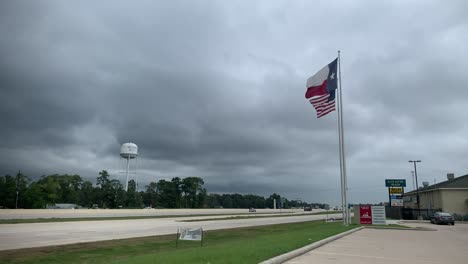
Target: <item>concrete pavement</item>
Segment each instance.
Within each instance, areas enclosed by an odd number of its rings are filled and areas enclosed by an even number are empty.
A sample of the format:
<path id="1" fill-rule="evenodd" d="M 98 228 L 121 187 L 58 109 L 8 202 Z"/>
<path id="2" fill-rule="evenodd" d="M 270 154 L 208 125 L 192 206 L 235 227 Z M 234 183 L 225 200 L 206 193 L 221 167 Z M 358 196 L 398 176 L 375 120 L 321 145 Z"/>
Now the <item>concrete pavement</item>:
<path id="1" fill-rule="evenodd" d="M 400 263 L 423 264 L 437 263 L 464 264 L 468 263 L 468 224 L 460 224 L 453 226 L 439 226 L 426 223 L 411 223 L 406 225 L 417 227 L 423 227 L 436 229 L 436 231 L 390 230 L 378 229 L 364 229 L 356 232 L 350 235 L 339 239 L 286 262 L 290 264 L 323 263 L 374 264 L 389 264 Z"/>

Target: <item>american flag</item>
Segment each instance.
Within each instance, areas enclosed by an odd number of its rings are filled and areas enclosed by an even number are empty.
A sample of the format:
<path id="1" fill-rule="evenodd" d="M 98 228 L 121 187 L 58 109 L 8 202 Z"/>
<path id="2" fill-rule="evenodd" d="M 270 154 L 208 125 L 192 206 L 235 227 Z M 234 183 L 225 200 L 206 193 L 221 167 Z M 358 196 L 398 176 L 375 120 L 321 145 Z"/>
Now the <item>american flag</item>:
<path id="1" fill-rule="evenodd" d="M 309 99 L 310 102 L 316 110 L 317 112 L 317 118 L 319 118 L 331 112 L 336 110 L 335 105 L 335 99 L 328 101 L 330 97 L 330 94 L 325 94 L 325 95 L 313 97 L 314 98 Z"/>
<path id="2" fill-rule="evenodd" d="M 337 59 L 336 59 L 324 67 L 319 71 L 307 80 L 307 85 L 306 83 L 307 90 L 305 96 L 317 111 L 317 118 L 324 116 L 329 113 L 336 110 L 335 105 L 335 91 L 337 88 Z"/>

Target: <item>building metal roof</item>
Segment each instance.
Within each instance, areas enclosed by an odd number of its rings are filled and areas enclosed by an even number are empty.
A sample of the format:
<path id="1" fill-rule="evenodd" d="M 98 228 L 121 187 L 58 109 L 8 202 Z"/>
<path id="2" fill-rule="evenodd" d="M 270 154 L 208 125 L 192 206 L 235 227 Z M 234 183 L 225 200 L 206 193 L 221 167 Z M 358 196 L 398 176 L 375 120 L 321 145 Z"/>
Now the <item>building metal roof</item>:
<path id="1" fill-rule="evenodd" d="M 446 181 L 435 184 L 429 186 L 424 188 L 420 188 L 419 191 L 420 192 L 430 191 L 438 189 L 453 189 L 464 188 L 468 188 L 468 174 L 461 176 L 455 178 L 451 180 L 446 180 Z M 402 194 L 407 195 L 416 194 L 416 190 L 407 193 Z"/>

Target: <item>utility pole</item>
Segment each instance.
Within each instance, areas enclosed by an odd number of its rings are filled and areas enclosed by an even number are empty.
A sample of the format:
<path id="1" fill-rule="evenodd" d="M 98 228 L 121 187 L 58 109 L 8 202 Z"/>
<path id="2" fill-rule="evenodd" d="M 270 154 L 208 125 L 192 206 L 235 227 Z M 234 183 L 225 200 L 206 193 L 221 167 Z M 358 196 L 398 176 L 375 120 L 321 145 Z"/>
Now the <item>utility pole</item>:
<path id="1" fill-rule="evenodd" d="M 419 186 L 418 188 L 417 172 L 416 163 L 421 162 L 421 160 L 411 160 L 407 161 L 414 164 L 414 170 L 416 185 L 417 202 L 418 210 L 418 219 L 421 218 L 420 207 Z"/>

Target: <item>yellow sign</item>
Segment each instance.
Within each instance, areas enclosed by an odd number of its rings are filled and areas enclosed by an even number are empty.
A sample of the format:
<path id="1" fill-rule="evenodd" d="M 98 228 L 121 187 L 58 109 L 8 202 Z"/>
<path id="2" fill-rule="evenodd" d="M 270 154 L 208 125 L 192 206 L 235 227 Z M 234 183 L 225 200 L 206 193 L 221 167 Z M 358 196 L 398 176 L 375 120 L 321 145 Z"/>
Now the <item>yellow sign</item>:
<path id="1" fill-rule="evenodd" d="M 389 193 L 392 194 L 402 194 L 403 192 L 403 187 L 389 187 Z"/>

